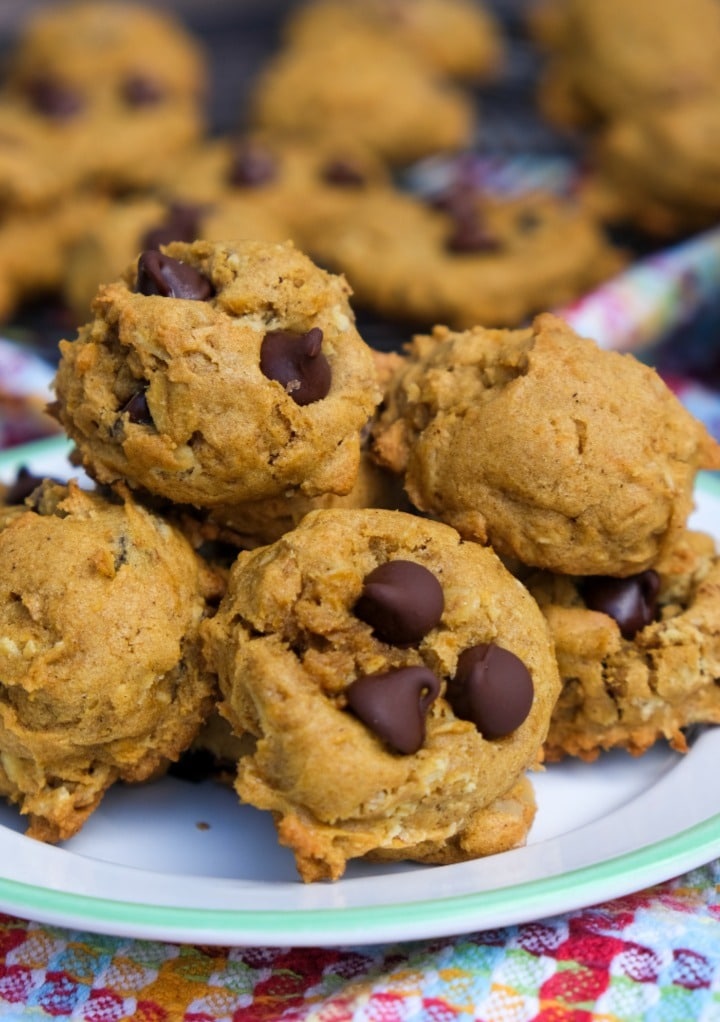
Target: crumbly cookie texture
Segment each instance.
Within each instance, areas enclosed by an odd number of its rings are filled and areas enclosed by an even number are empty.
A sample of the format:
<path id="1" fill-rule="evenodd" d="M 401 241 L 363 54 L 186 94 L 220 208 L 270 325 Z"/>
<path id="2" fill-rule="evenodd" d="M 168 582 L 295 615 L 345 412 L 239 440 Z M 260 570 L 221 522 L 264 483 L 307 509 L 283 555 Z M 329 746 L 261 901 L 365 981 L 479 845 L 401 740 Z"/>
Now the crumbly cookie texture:
<path id="1" fill-rule="evenodd" d="M 175 242 L 134 262 L 121 279 L 101 288 L 93 304 L 93 320 L 81 328 L 76 340 L 60 342 L 61 358 L 55 380 L 58 417 L 77 446 L 77 456 L 89 473 L 103 483 L 122 479 L 157 496 L 203 508 L 229 505 L 300 492 L 307 496 L 350 492 L 356 480 L 360 453 L 360 435 L 380 398 L 371 352 L 357 332 L 348 299 L 350 289 L 343 278 L 324 272 L 291 244 L 198 241 L 193 243 Z"/>
<path id="2" fill-rule="evenodd" d="M 306 249 L 324 265 L 345 274 L 352 283 L 356 303 L 392 319 L 410 322 L 426 330 L 439 323 L 461 330 L 480 324 L 491 326 L 517 326 L 539 311 L 562 305 L 619 271 L 626 259 L 623 253 L 607 241 L 596 221 L 574 203 L 545 193 L 514 199 L 497 199 L 467 190 L 450 190 L 433 206 L 417 198 L 386 187 L 358 197 L 351 208 L 315 218 L 304 234 Z"/>
<path id="3" fill-rule="evenodd" d="M 524 837 L 534 812 L 532 797 L 520 780 L 525 770 L 536 765 L 558 689 L 557 669 L 547 627 L 536 603 L 490 549 L 463 541 L 451 527 L 396 510 L 314 510 L 276 543 L 237 556 L 219 612 L 203 624 L 206 654 L 221 683 L 220 710 L 237 733 L 254 737 L 254 751 L 239 760 L 236 787 L 241 799 L 274 813 L 280 842 L 292 848 L 302 880 L 338 879 L 350 858 L 366 855 L 451 863 L 513 846 Z M 486 708 L 503 718 L 494 724 L 473 705 L 467 676 L 477 655 L 493 677 L 492 657 L 511 660 L 520 677 L 505 678 Z"/>
<path id="4" fill-rule="evenodd" d="M 553 714 L 545 750 L 547 759 L 554 762 L 568 755 L 594 760 L 602 750 L 621 746 L 637 756 L 663 737 L 679 751 L 687 751 L 684 729 L 693 724 L 720 723 L 720 694 L 716 680 L 720 675 L 720 561 L 713 539 L 701 532 L 684 532 L 669 555 L 651 571 L 627 579 L 581 578 L 539 572 L 525 580 L 546 616 L 553 634 L 563 688 Z"/>
<path id="5" fill-rule="evenodd" d="M 319 39 L 370 29 L 389 36 L 440 73 L 463 80 L 479 80 L 494 77 L 502 66 L 504 53 L 502 33 L 491 11 L 474 0 L 403 0 L 389 4 L 382 0 L 309 0 L 292 11 L 285 21 L 284 36 L 286 44 L 296 47 L 305 44 L 316 45 Z"/>
<path id="6" fill-rule="evenodd" d="M 526 564 L 568 574 L 631 575 L 651 566 L 676 539 L 692 507 L 696 470 L 720 467 L 720 447 L 653 371 L 629 355 L 606 351 L 574 333 L 561 318 L 548 313 L 537 316 L 531 328 L 503 332 L 478 328 L 456 334 L 439 326 L 431 335 L 415 337 L 376 428 L 374 451 L 383 464 L 403 474 L 411 503 L 456 527 L 464 536 L 491 543 L 498 552 Z"/>
<path id="7" fill-rule="evenodd" d="M 48 481 L 35 491 L 28 506 L 8 518 L 0 536 L 0 792 L 29 817 L 28 835 L 51 843 L 76 834 L 115 780 L 143 781 L 188 747 L 214 703 L 215 681 L 202 664 L 198 643 L 198 628 L 216 584 L 183 536 L 166 522 L 141 507 L 122 489 L 111 498 Z"/>
<path id="8" fill-rule="evenodd" d="M 432 71 L 404 47 L 376 31 L 358 29 L 352 33 L 323 37 L 316 44 L 284 47 L 267 64 L 258 77 L 250 105 L 250 117 L 253 127 L 306 139 L 326 138 L 353 132 L 357 139 L 392 164 L 403 164 L 437 152 L 462 148 L 471 142 L 475 130 L 473 105 L 466 94 Z"/>

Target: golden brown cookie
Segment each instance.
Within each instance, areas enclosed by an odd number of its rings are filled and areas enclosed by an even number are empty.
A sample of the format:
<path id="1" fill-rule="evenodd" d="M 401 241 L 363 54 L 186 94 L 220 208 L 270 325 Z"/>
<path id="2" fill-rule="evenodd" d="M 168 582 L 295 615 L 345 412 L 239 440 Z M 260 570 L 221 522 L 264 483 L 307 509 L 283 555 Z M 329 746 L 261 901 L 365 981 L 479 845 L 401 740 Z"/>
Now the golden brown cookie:
<path id="1" fill-rule="evenodd" d="M 525 580 L 541 607 L 553 633 L 563 688 L 554 712 L 545 749 L 547 758 L 553 762 L 569 754 L 593 761 L 603 749 L 621 746 L 637 756 L 662 738 L 682 752 L 687 748 L 684 729 L 693 724 L 720 723 L 720 693 L 717 682 L 720 671 L 720 561 L 712 538 L 700 532 L 684 532 L 668 556 L 653 569 L 625 579 L 563 576 L 540 572 Z"/>
<path id="2" fill-rule="evenodd" d="M 478 328 L 457 334 L 438 326 L 430 336 L 416 336 L 410 346 L 408 363 L 398 375 L 376 429 L 375 452 L 385 465 L 403 474 L 411 503 L 453 525 L 462 535 L 492 544 L 499 553 L 523 563 L 569 574 L 631 575 L 650 567 L 676 539 L 693 505 L 693 485 L 698 468 L 720 468 L 720 446 L 679 402 L 655 371 L 630 356 L 600 349 L 593 341 L 579 337 L 558 317 L 548 313 L 537 316 L 531 328 L 505 332 Z"/>
<path id="3" fill-rule="evenodd" d="M 52 842 L 70 837 L 81 827 L 115 780 L 143 781 L 188 747 L 214 702 L 214 680 L 201 661 L 197 639 L 198 627 L 215 584 L 183 536 L 166 522 L 142 508 L 123 489 L 110 498 L 69 485 L 47 484 L 35 493 L 30 507 L 12 518 L 0 532 L 0 671 L 3 681 L 0 696 L 0 792 L 29 817 L 28 835 Z"/>
<path id="4" fill-rule="evenodd" d="M 304 44 L 317 45 L 318 40 L 370 29 L 401 44 L 439 73 L 463 80 L 479 80 L 495 77 L 503 63 L 504 44 L 500 27 L 490 10 L 475 0 L 381 0 L 309 0 L 292 11 L 285 22 L 284 35 L 286 44 L 296 47 Z"/>
<path id="5" fill-rule="evenodd" d="M 285 47 L 269 60 L 257 79 L 251 99 L 249 116 L 254 127 L 302 138 L 331 138 L 351 132 L 359 141 L 393 164 L 403 164 L 440 151 L 462 148 L 470 143 L 475 131 L 473 103 L 465 93 L 430 71 L 424 63 L 388 36 L 359 29 L 350 34 L 324 37 L 315 44 Z"/>
<path id="6" fill-rule="evenodd" d="M 61 358 L 55 381 L 58 417 L 77 446 L 79 459 L 93 477 L 105 483 L 120 479 L 173 502 L 210 508 L 298 493 L 308 496 L 349 492 L 355 483 L 360 455 L 360 434 L 380 398 L 372 356 L 355 327 L 346 281 L 321 269 L 291 244 L 198 241 L 191 243 L 174 242 L 162 249 L 145 252 L 120 279 L 100 289 L 93 305 L 93 319 L 79 330 L 76 340 L 60 342 Z"/>
<path id="7" fill-rule="evenodd" d="M 303 881 L 341 877 L 348 859 L 364 855 L 452 863 L 506 848 L 523 838 L 534 812 L 526 786 L 515 787 L 527 768 L 535 767 L 558 690 L 556 666 L 547 628 L 536 603 L 490 549 L 463 541 L 450 527 L 393 510 L 315 510 L 273 545 L 238 554 L 218 614 L 203 625 L 207 656 L 221 683 L 221 711 L 238 735 L 251 734 L 255 750 L 240 759 L 236 786 L 241 799 L 274 813 L 280 842 L 292 848 Z"/>
<path id="8" fill-rule="evenodd" d="M 491 198 L 472 191 L 455 190 L 439 198 L 436 207 L 408 194 L 384 188 L 358 198 L 353 208 L 315 219 L 306 229 L 305 246 L 322 264 L 346 275 L 353 289 L 356 303 L 391 319 L 408 321 L 425 330 L 439 323 L 462 329 L 481 324 L 489 326 L 517 326 L 536 312 L 563 305 L 619 271 L 625 261 L 624 255 L 609 243 L 594 219 L 572 202 L 544 193 L 515 198 Z"/>

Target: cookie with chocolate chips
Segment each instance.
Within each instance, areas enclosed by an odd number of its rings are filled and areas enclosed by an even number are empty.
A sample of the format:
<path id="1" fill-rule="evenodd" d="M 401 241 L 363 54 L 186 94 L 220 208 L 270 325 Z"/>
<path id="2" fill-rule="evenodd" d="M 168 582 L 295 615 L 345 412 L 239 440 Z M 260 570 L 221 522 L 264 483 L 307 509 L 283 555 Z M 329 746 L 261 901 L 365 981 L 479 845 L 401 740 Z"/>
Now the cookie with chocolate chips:
<path id="1" fill-rule="evenodd" d="M 100 288 L 93 305 L 93 319 L 79 330 L 76 340 L 60 342 L 61 358 L 55 379 L 56 413 L 77 448 L 77 460 L 100 482 L 128 481 L 131 486 L 172 502 L 210 508 L 300 493 L 309 497 L 350 492 L 357 478 L 361 433 L 380 398 L 372 355 L 356 330 L 346 281 L 321 269 L 290 243 L 182 241 L 143 252 L 119 280 Z"/>
<path id="2" fill-rule="evenodd" d="M 638 755 L 663 738 L 681 752 L 687 749 L 685 729 L 694 724 L 720 724 L 720 690 L 716 681 L 720 674 L 720 559 L 711 536 L 687 530 L 654 568 L 626 578 L 580 577 L 537 572 L 525 579 L 551 626 L 563 687 L 553 714 L 545 749 L 548 760 L 555 761 L 570 755 L 593 761 L 605 748 L 622 747 Z"/>
<path id="3" fill-rule="evenodd" d="M 227 592 L 216 615 L 202 626 L 206 654 L 221 683 L 220 711 L 238 736 L 248 734 L 254 741 L 238 763 L 237 791 L 243 800 L 274 813 L 280 842 L 292 849 L 303 881 L 341 877 L 348 860 L 359 856 L 453 863 L 522 844 L 533 816 L 533 799 L 523 773 L 537 764 L 559 683 L 549 632 L 536 603 L 490 549 L 463 541 L 453 528 L 396 510 L 315 510 L 272 545 L 240 553 L 230 572 Z"/>
<path id="4" fill-rule="evenodd" d="M 306 231 L 305 248 L 324 265 L 346 275 L 353 287 L 356 303 L 385 317 L 431 327 L 440 322 L 459 330 L 480 324 L 490 326 L 516 326 L 530 315 L 567 302 L 618 271 L 625 261 L 624 255 L 609 243 L 592 218 L 571 202 L 547 194 L 511 199 L 489 198 L 470 188 L 459 186 L 425 200 L 387 188 L 359 197 L 351 208 L 316 218 Z"/>
<path id="5" fill-rule="evenodd" d="M 385 408 L 374 428 L 374 452 L 381 462 L 402 474 L 412 505 L 449 523 L 468 538 L 490 543 L 502 557 L 565 574 L 631 576 L 650 568 L 676 540 L 692 510 L 694 483 L 698 469 L 720 467 L 720 446 L 668 388 L 655 371 L 632 356 L 605 350 L 574 332 L 560 317 L 544 312 L 530 327 L 511 331 L 477 328 L 457 333 L 438 326 L 431 335 L 417 335 L 389 391 Z"/>
<path id="6" fill-rule="evenodd" d="M 216 684 L 201 660 L 197 632 L 209 598 L 216 597 L 219 585 L 182 534 L 166 521 L 137 504 L 124 488 L 112 495 L 83 491 L 75 484 L 61 485 L 45 480 L 27 502 L 1 523 L 0 545 L 0 794 L 14 803 L 29 820 L 28 835 L 51 843 L 76 834 L 115 780 L 134 782 L 149 778 L 189 746 L 214 703 Z M 18 479 L 24 490 L 37 480 Z"/>

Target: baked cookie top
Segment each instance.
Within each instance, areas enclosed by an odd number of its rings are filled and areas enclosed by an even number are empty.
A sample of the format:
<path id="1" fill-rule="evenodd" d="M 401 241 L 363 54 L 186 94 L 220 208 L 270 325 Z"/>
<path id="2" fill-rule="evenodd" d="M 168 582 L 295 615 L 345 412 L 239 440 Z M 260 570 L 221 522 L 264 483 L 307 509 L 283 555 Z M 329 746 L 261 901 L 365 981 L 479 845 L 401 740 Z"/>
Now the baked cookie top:
<path id="1" fill-rule="evenodd" d="M 286 19 L 284 34 L 286 44 L 296 47 L 303 44 L 316 44 L 319 39 L 370 29 L 389 37 L 409 50 L 435 70 L 451 77 L 466 80 L 479 80 L 493 77 L 502 65 L 504 46 L 500 28 L 489 9 L 473 0 L 401 0 L 390 3 L 385 0 L 310 0 L 294 9 Z"/>
<path id="2" fill-rule="evenodd" d="M 143 780 L 163 765 L 165 758 L 177 758 L 192 740 L 213 702 L 214 680 L 201 663 L 197 641 L 198 628 L 215 583 L 180 531 L 136 503 L 125 490 L 109 496 L 47 481 L 37 488 L 22 512 L 9 518 L 0 532 L 0 668 L 3 680 L 0 709 L 0 792 L 15 801 L 30 819 L 29 835 L 53 842 L 76 832 L 115 779 Z"/>
<path id="3" fill-rule="evenodd" d="M 317 218 L 307 226 L 305 246 L 321 263 L 347 275 L 358 303 L 389 317 L 431 327 L 440 323 L 459 329 L 475 326 L 517 326 L 534 313 L 565 303 L 619 270 L 626 260 L 622 252 L 610 244 L 592 217 L 572 202 L 545 193 L 518 198 L 492 198 L 471 190 L 456 189 L 437 197 L 436 204 L 388 188 L 357 197 L 353 206 L 333 215 Z"/>
<path id="4" fill-rule="evenodd" d="M 603 350 L 590 340 L 578 336 L 558 317 L 548 313 L 537 316 L 531 328 L 509 331 L 474 329 L 456 334 L 440 326 L 430 336 L 416 336 L 375 430 L 375 453 L 385 464 L 404 474 L 406 489 L 414 505 L 454 525 L 462 534 L 492 544 L 498 552 L 528 564 L 570 574 L 631 575 L 651 566 L 682 528 L 692 507 L 696 470 L 720 466 L 720 447 L 676 398 L 655 371 L 630 356 Z"/>
<path id="5" fill-rule="evenodd" d="M 465 93 L 430 71 L 424 63 L 389 37 L 358 29 L 351 34 L 324 37 L 315 44 L 283 48 L 268 62 L 257 79 L 250 103 L 249 118 L 254 127 L 298 137 L 313 138 L 342 135 L 350 130 L 355 137 L 392 164 L 403 164 L 436 152 L 461 148 L 471 142 L 475 129 L 473 104 Z"/>
<path id="6" fill-rule="evenodd" d="M 205 507 L 226 505 L 299 491 L 307 495 L 348 492 L 356 481 L 361 432 L 380 398 L 371 351 L 356 331 L 346 280 L 323 271 L 290 243 L 179 241 L 141 255 L 119 280 L 100 288 L 93 305 L 93 319 L 80 329 L 76 340 L 60 342 L 61 357 L 56 376 L 57 416 L 77 446 L 78 457 L 90 474 L 104 483 L 120 479 L 171 501 Z"/>
<path id="7" fill-rule="evenodd" d="M 349 858 L 376 852 L 442 863 L 475 857 L 486 839 L 478 815 L 510 790 L 527 767 L 535 765 L 558 690 L 556 667 L 546 625 L 536 604 L 490 549 L 464 541 L 448 526 L 393 510 L 314 510 L 275 544 L 238 555 L 218 614 L 203 625 L 207 654 L 221 681 L 221 710 L 238 734 L 248 732 L 256 739 L 255 752 L 240 760 L 237 787 L 242 799 L 276 814 L 280 841 L 292 848 L 304 880 L 340 877 Z"/>

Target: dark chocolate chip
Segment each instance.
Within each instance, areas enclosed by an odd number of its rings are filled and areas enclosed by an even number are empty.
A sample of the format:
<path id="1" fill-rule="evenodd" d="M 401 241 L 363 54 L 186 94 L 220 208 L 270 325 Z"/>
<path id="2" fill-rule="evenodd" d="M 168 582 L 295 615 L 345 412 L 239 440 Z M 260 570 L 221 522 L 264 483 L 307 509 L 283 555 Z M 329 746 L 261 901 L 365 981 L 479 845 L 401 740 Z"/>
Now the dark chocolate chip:
<path id="1" fill-rule="evenodd" d="M 410 646 L 418 643 L 439 623 L 444 607 L 444 598 L 442 588 L 436 576 L 425 567 L 415 562 L 398 559 L 381 564 L 365 577 L 361 594 L 354 607 L 354 613 L 358 618 L 371 626 L 378 638 L 385 642 L 398 646 Z"/>
<path id="2" fill-rule="evenodd" d="M 589 576 L 580 583 L 579 589 L 587 608 L 607 614 L 616 621 L 624 638 L 632 639 L 635 634 L 655 619 L 657 611 L 657 601 L 660 585 L 660 577 L 656 571 L 649 569 L 641 573 L 625 578 L 618 578 L 602 576 Z"/>
<path id="3" fill-rule="evenodd" d="M 85 105 L 83 97 L 73 88 L 66 83 L 49 76 L 38 76 L 27 85 L 27 93 L 34 108 L 40 113 L 48 117 L 58 120 L 70 119 L 79 113 Z"/>
<path id="4" fill-rule="evenodd" d="M 350 685 L 346 691 L 349 708 L 369 729 L 392 748 L 400 753 L 411 754 L 418 751 L 425 739 L 425 719 L 429 708 L 440 692 L 440 681 L 430 670 L 422 666 L 411 666 L 360 677 Z"/>
<path id="5" fill-rule="evenodd" d="M 364 186 L 366 182 L 365 175 L 359 167 L 346 158 L 339 157 L 328 162 L 322 169 L 321 174 L 322 180 L 329 184 L 337 186 L 355 188 Z"/>
<path id="6" fill-rule="evenodd" d="M 164 221 L 154 228 L 147 231 L 141 242 L 141 248 L 145 250 L 154 250 L 173 241 L 193 242 L 201 235 L 200 224 L 203 208 L 197 205 L 183 204 L 175 204 L 169 207 Z"/>
<path id="7" fill-rule="evenodd" d="M 523 210 L 517 217 L 515 221 L 518 229 L 523 233 L 531 233 L 537 229 L 542 223 L 542 218 L 538 212 L 531 210 Z"/>
<path id="8" fill-rule="evenodd" d="M 488 252 L 499 251 L 502 247 L 502 242 L 490 232 L 480 210 L 476 207 L 470 207 L 464 208 L 456 207 L 450 210 L 453 221 L 452 229 L 446 241 L 446 246 L 449 251 L 459 253 Z"/>
<path id="9" fill-rule="evenodd" d="M 135 290 L 141 294 L 204 301 L 212 297 L 214 291 L 210 280 L 191 266 L 154 250 L 147 250 L 142 253 L 138 261 L 138 270 Z"/>
<path id="10" fill-rule="evenodd" d="M 265 376 L 280 383 L 297 405 L 306 405 L 324 398 L 329 392 L 331 381 L 330 365 L 321 350 L 323 335 L 322 329 L 315 327 L 304 333 L 281 330 L 267 332 L 261 344 L 260 369 Z"/>
<path id="11" fill-rule="evenodd" d="M 494 739 L 506 736 L 522 724 L 530 712 L 534 693 L 532 679 L 526 666 L 515 654 L 493 643 L 486 643 L 469 648 L 460 655 L 455 676 L 448 685 L 447 699 L 457 717 L 472 722 L 485 738 Z"/>
<path id="12" fill-rule="evenodd" d="M 122 408 L 120 409 L 121 413 L 127 413 L 130 422 L 135 424 L 146 425 L 154 425 L 152 417 L 147 401 L 146 390 L 142 389 L 132 395 Z"/>
<path id="13" fill-rule="evenodd" d="M 128 77 L 122 85 L 122 96 L 126 103 L 133 107 L 143 107 L 156 105 L 164 99 L 165 91 L 162 85 L 157 81 L 147 76 L 140 74 L 136 74 Z"/>
<path id="14" fill-rule="evenodd" d="M 256 142 L 247 142 L 235 147 L 227 177 L 229 184 L 239 187 L 257 187 L 273 181 L 277 175 L 277 161 L 274 155 L 264 146 Z"/>
<path id="15" fill-rule="evenodd" d="M 18 505 L 23 504 L 25 500 L 43 481 L 43 477 L 37 476 L 29 471 L 26 466 L 21 466 L 18 470 L 14 482 L 9 485 L 6 490 L 2 501 L 7 505 Z"/>

